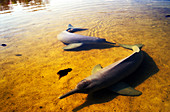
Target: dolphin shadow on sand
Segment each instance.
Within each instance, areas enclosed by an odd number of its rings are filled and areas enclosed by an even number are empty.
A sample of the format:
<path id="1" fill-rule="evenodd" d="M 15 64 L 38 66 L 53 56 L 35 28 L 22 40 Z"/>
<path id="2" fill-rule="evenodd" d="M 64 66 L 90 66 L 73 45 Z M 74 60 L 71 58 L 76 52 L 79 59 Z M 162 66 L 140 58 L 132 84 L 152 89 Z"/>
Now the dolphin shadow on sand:
<path id="1" fill-rule="evenodd" d="M 155 74 L 159 71 L 159 69 L 154 61 L 146 52 L 142 51 L 144 56 L 144 57 L 143 61 L 138 69 L 132 74 L 128 77 L 123 80 L 123 81 L 127 83 L 133 87 L 135 88 L 135 87 L 139 85 L 151 76 Z M 118 94 L 113 92 L 106 89 L 102 89 L 102 90 L 94 92 L 95 93 L 89 94 L 88 95 L 85 102 L 79 106 L 73 109 L 72 111 L 76 112 L 77 111 L 78 111 L 87 106 L 95 104 L 103 103 L 108 102 L 112 100 L 118 96 Z"/>

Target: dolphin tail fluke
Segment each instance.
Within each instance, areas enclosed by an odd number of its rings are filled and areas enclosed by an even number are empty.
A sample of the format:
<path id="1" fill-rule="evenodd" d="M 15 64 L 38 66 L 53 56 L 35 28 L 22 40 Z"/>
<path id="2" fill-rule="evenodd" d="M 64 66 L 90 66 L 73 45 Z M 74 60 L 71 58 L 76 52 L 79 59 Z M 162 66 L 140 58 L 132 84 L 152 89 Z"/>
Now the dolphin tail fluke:
<path id="1" fill-rule="evenodd" d="M 130 49 L 136 52 L 137 49 L 133 49 L 136 48 L 133 46 L 137 46 L 140 50 L 143 46 L 143 44 L 136 44 L 132 45 L 122 44 L 117 44 L 120 46 L 127 49 Z"/>
<path id="2" fill-rule="evenodd" d="M 78 93 L 79 90 L 78 89 L 74 89 L 65 94 L 59 97 L 59 99 L 62 99 L 75 93 Z"/>
<path id="3" fill-rule="evenodd" d="M 135 52 L 139 52 L 140 50 L 140 48 L 139 47 L 135 45 L 135 46 L 132 47 L 133 51 Z"/>

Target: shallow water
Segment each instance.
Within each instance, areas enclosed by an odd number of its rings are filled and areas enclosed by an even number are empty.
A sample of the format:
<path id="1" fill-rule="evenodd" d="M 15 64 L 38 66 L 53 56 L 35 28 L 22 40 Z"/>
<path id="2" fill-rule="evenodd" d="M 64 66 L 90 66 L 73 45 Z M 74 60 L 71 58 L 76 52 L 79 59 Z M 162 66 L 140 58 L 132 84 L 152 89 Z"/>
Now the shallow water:
<path id="1" fill-rule="evenodd" d="M 170 53 L 170 36 L 170 18 L 167 16 L 170 15 L 170 0 L 92 0 L 36 0 L 33 2 L 23 2 L 21 3 L 13 1 L 5 3 L 0 1 L 0 44 L 6 44 L 6 46 L 0 46 L 0 111 L 56 111 L 67 112 L 65 111 L 95 112 L 97 111 L 114 112 L 112 111 L 121 112 L 127 111 L 166 112 L 170 111 L 170 103 L 169 95 L 170 91 L 169 70 L 170 63 L 169 59 Z M 144 59 L 142 64 L 137 71 L 125 80 L 128 83 L 143 93 L 141 96 L 134 97 L 118 95 L 108 91 L 100 91 L 92 95 L 80 94 L 76 94 L 61 100 L 57 97 L 74 88 L 79 81 L 91 74 L 91 70 L 95 65 L 100 64 L 104 67 L 129 55 L 133 52 L 132 51 L 118 47 L 91 47 L 87 49 L 82 49 L 78 51 L 63 51 L 64 44 L 63 44 L 57 40 L 57 36 L 61 31 L 66 30 L 69 23 L 76 27 L 87 28 L 88 30 L 75 33 L 89 36 L 93 36 L 103 38 L 110 42 L 118 42 L 124 44 L 134 44 L 141 43 L 145 45 L 142 49 L 144 52 Z M 60 71 L 69 68 L 73 69 L 65 76 L 63 76 L 59 81 L 59 75 L 56 74 Z"/>

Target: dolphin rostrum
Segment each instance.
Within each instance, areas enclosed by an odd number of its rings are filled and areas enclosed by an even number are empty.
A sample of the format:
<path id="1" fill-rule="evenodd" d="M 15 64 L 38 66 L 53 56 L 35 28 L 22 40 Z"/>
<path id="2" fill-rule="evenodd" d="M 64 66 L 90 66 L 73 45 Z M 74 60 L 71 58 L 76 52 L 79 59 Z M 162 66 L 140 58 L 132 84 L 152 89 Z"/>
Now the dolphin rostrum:
<path id="1" fill-rule="evenodd" d="M 102 68 L 99 64 L 94 67 L 92 71 L 92 75 L 84 79 L 77 84 L 76 88 L 65 94 L 59 97 L 61 99 L 66 97 L 75 93 L 90 93 L 101 89 L 106 88 L 115 92 L 122 95 L 130 95 L 135 96 L 143 94 L 139 91 L 134 89 L 124 82 L 120 81 L 131 74 L 138 68 L 141 63 L 143 59 L 143 54 L 139 47 L 135 45 L 122 45 L 122 46 L 133 50 L 133 53 L 129 56 L 110 65 L 104 68 Z M 140 46 L 142 46 L 141 44 Z"/>
<path id="2" fill-rule="evenodd" d="M 85 36 L 77 34 L 75 34 L 72 32 L 87 30 L 87 29 L 78 28 L 74 28 L 71 24 L 68 25 L 68 29 L 67 30 L 62 32 L 57 36 L 58 40 L 62 42 L 68 46 L 62 48 L 65 50 L 69 50 L 72 49 L 77 48 L 85 44 L 108 44 L 113 45 L 116 43 L 107 42 L 105 39 L 96 37 Z"/>

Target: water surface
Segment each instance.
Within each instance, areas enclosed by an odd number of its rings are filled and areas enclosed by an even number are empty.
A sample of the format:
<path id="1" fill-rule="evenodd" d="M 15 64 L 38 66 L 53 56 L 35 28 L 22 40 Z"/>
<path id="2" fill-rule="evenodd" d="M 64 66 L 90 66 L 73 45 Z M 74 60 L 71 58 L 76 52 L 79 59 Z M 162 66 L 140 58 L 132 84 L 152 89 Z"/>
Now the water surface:
<path id="1" fill-rule="evenodd" d="M 169 69 L 170 63 L 169 59 L 170 53 L 169 49 L 170 33 L 170 19 L 168 15 L 170 15 L 170 0 L 61 0 L 7 0 L 1 0 L 0 5 L 0 44 L 6 44 L 6 46 L 0 46 L 0 111 L 59 111 L 63 112 L 70 111 L 88 111 L 92 112 L 101 111 L 111 112 L 114 111 L 118 112 L 127 111 L 141 111 L 151 112 L 156 111 L 168 112 L 170 107 L 169 96 Z M 76 27 L 88 28 L 88 30 L 76 33 L 89 36 L 104 38 L 108 41 L 113 42 L 118 42 L 124 44 L 134 44 L 141 43 L 145 45 L 142 49 L 145 57 L 141 66 L 133 75 L 125 80 L 128 83 L 143 93 L 141 96 L 135 97 L 117 95 L 108 91 L 101 91 L 92 96 L 84 94 L 75 94 L 65 99 L 59 100 L 58 96 L 74 88 L 79 81 L 91 74 L 91 70 L 95 65 L 100 64 L 104 67 L 129 55 L 133 52 L 132 51 L 118 47 L 104 48 L 94 48 L 77 51 L 63 51 L 62 47 L 66 46 L 57 40 L 57 36 L 61 31 L 66 30 L 69 23 Z M 73 70 L 59 80 L 58 71 L 69 68 Z"/>

